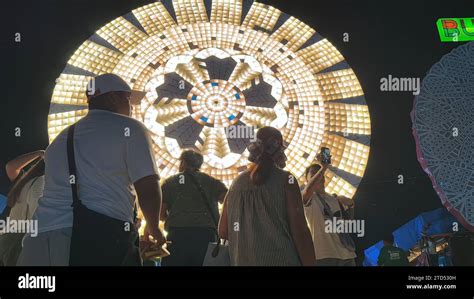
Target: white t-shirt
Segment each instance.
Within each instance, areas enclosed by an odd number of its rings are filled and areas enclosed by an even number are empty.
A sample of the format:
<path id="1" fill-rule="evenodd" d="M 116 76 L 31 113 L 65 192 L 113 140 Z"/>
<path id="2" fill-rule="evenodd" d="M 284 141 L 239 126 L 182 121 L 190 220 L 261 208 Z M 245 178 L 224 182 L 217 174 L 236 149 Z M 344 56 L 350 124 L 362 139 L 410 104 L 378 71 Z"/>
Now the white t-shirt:
<path id="1" fill-rule="evenodd" d="M 17 201 L 11 210 L 9 216 L 10 219 L 15 220 L 28 220 L 32 219 L 34 213 L 37 208 L 39 199 L 42 195 L 45 181 L 44 176 L 40 176 L 27 182 L 20 192 Z"/>
<path id="2" fill-rule="evenodd" d="M 146 127 L 138 121 L 128 117 L 102 110 L 90 110 L 88 115 L 77 123 L 75 130 L 74 143 L 78 190 L 79 198 L 87 208 L 110 217 L 123 221 L 133 222 L 133 209 L 136 196 L 133 184 L 145 177 L 158 174 L 150 137 Z M 46 166 L 45 185 L 44 192 L 34 217 L 38 220 L 39 233 L 64 228 L 72 227 L 72 193 L 69 181 L 69 175 L 67 155 L 67 129 L 64 129 L 47 149 L 44 156 Z"/>
<path id="3" fill-rule="evenodd" d="M 346 260 L 355 258 L 356 256 L 355 252 L 350 250 L 343 246 L 338 235 L 334 233 L 326 233 L 325 228 L 324 209 L 323 205 L 315 194 L 311 199 L 311 205 L 305 208 L 305 213 L 312 237 L 313 241 L 316 258 L 316 260 L 331 258 Z M 320 195 L 322 199 L 326 201 L 333 214 L 341 210 L 336 198 L 328 194 L 323 195 Z"/>

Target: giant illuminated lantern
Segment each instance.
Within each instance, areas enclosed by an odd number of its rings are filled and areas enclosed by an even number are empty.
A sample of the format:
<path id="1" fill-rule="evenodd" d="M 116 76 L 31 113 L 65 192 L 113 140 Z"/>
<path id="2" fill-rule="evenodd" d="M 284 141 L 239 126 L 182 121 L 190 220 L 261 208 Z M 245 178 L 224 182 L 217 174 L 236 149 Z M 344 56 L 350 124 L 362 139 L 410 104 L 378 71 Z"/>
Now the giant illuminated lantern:
<path id="1" fill-rule="evenodd" d="M 319 149 L 324 146 L 331 148 L 333 156 L 333 165 L 327 176 L 328 192 L 349 196 L 353 196 L 365 170 L 369 152 L 371 125 L 363 91 L 353 71 L 335 47 L 311 27 L 273 7 L 253 1 L 237 0 L 171 0 L 157 2 L 141 7 L 106 24 L 78 48 L 59 77 L 53 93 L 49 117 L 50 142 L 64 129 L 88 113 L 85 92 L 88 81 L 94 76 L 105 73 L 115 73 L 128 82 L 132 88 L 145 93 L 144 99 L 134 102 L 133 117 L 144 123 L 152 136 L 158 167 L 163 178 L 178 172 L 178 156 L 183 148 L 196 147 L 206 156 L 203 170 L 228 184 L 249 165 L 247 147 L 251 137 L 229 138 L 229 128 L 240 128 L 240 132 L 253 132 L 264 126 L 272 126 L 281 130 L 287 143 L 288 169 L 301 179 L 305 168 L 314 162 Z"/>

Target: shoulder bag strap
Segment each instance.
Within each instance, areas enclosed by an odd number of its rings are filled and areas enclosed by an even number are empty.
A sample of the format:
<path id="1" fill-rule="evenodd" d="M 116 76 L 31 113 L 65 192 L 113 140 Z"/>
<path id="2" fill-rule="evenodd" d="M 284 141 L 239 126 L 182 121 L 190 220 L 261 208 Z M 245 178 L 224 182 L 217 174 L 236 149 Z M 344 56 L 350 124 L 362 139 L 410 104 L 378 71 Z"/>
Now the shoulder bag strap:
<path id="1" fill-rule="evenodd" d="M 214 213 L 206 194 L 205 193 L 202 187 L 197 181 L 193 174 L 191 173 L 187 173 L 189 178 L 191 179 L 191 181 L 196 187 L 199 191 L 202 199 L 205 203 L 205 205 L 207 208 L 216 226 L 216 244 L 211 254 L 213 257 L 217 257 L 219 254 L 221 242 L 218 232 L 219 219 L 215 217 Z"/>
<path id="2" fill-rule="evenodd" d="M 323 214 L 331 219 L 332 219 L 334 214 L 330 207 L 326 201 L 321 195 L 316 193 L 316 197 L 318 198 L 321 203 L 323 207 Z"/>
<path id="3" fill-rule="evenodd" d="M 352 208 L 351 208 L 347 210 L 345 210 L 344 206 L 338 201 L 339 206 L 341 211 L 342 218 L 346 220 L 350 220 L 354 218 L 351 213 Z"/>
<path id="4" fill-rule="evenodd" d="M 71 125 L 68 130 L 67 143 L 67 154 L 68 160 L 69 176 L 69 180 L 71 187 L 73 200 L 72 207 L 76 207 L 77 205 L 81 203 L 78 196 L 77 183 L 77 175 L 75 159 L 74 148 L 74 137 L 75 125 Z"/>
<path id="5" fill-rule="evenodd" d="M 202 187 L 197 181 L 193 174 L 189 173 L 185 173 L 187 174 L 187 177 L 189 177 L 191 181 L 199 191 L 200 194 L 202 199 L 204 202 L 206 207 L 210 213 L 213 220 L 217 228 L 220 220 L 216 218 L 211 205 Z"/>

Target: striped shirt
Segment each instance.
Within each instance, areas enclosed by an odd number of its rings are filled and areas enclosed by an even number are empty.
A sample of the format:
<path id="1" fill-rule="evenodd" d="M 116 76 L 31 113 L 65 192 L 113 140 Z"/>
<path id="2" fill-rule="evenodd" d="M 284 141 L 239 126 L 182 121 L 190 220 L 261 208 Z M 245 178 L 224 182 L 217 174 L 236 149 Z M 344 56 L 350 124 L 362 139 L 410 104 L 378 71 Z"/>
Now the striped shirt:
<path id="1" fill-rule="evenodd" d="M 253 185 L 250 179 L 250 173 L 246 171 L 236 178 L 229 191 L 227 198 L 229 252 L 232 266 L 301 266 L 298 253 L 291 236 L 286 206 L 285 184 L 290 174 L 285 171 L 275 168 L 270 174 L 265 183 L 260 186 Z"/>

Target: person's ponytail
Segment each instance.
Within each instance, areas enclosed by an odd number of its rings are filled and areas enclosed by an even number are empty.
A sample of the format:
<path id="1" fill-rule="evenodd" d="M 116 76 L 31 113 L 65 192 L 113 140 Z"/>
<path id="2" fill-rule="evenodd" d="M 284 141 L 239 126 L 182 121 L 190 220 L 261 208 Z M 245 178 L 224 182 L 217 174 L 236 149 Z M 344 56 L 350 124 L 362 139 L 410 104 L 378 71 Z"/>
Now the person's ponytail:
<path id="1" fill-rule="evenodd" d="M 286 161 L 286 157 L 284 153 L 283 137 L 280 131 L 271 127 L 264 127 L 257 132 L 257 140 L 249 145 L 248 149 L 249 153 L 249 161 L 253 163 L 249 166 L 250 174 L 250 179 L 253 184 L 258 186 L 263 185 L 270 175 L 272 170 L 277 167 L 284 168 Z"/>
<path id="2" fill-rule="evenodd" d="M 271 157 L 270 157 L 266 154 L 264 154 L 261 158 L 260 162 L 257 164 L 252 164 L 250 167 L 250 177 L 253 184 L 259 186 L 264 184 L 266 180 L 269 176 L 272 167 L 274 167 L 274 162 Z"/>

